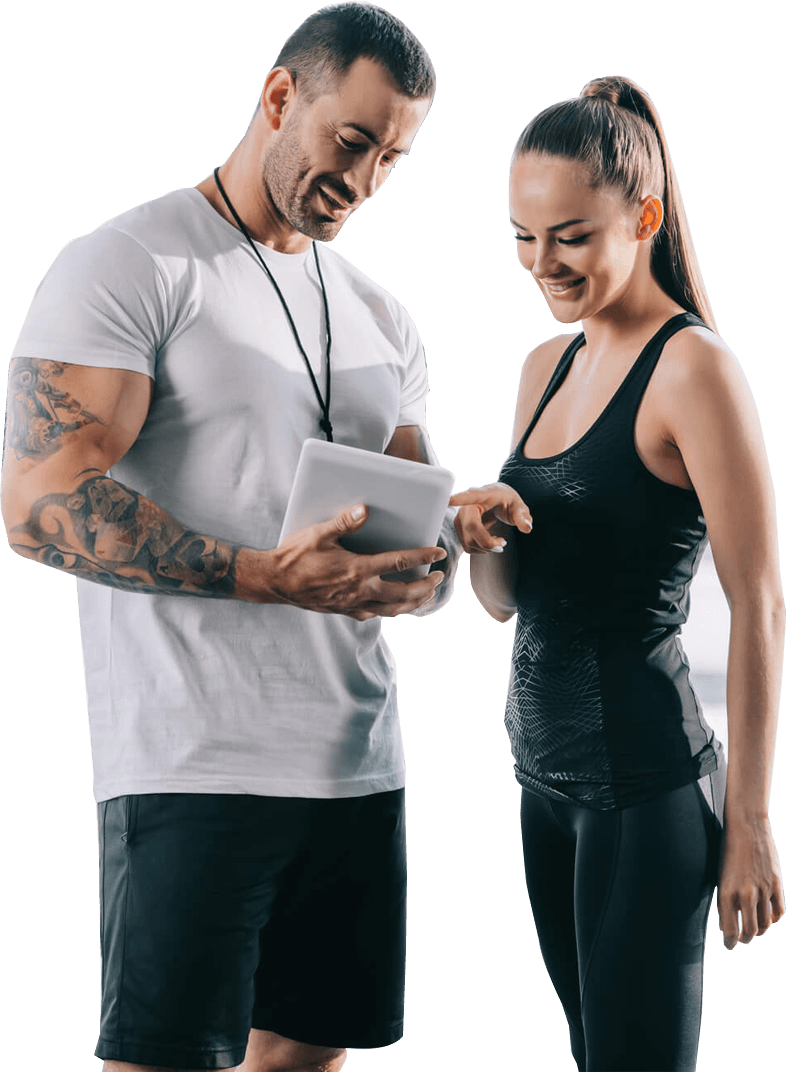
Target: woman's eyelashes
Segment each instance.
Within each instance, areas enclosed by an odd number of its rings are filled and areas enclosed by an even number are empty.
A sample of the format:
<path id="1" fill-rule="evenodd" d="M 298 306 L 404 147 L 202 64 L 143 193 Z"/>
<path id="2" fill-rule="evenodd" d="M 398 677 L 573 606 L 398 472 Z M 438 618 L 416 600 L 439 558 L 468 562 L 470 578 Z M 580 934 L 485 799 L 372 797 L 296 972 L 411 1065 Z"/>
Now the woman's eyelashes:
<path id="1" fill-rule="evenodd" d="M 570 238 L 561 238 L 556 240 L 560 244 L 572 246 L 579 245 L 583 243 L 589 239 L 590 234 L 585 234 Z M 527 236 L 518 234 L 514 234 L 514 236 L 517 241 L 529 243 L 535 240 L 534 236 Z"/>

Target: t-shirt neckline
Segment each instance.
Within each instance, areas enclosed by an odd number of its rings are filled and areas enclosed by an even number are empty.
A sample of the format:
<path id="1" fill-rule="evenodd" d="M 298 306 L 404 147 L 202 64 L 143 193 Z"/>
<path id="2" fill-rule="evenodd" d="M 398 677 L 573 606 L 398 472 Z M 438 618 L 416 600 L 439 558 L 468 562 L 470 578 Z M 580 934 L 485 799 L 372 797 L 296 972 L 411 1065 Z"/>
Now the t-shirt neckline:
<path id="1" fill-rule="evenodd" d="M 241 231 L 217 212 L 203 194 L 196 187 L 187 187 L 182 190 L 192 201 L 196 201 L 215 223 L 219 229 L 230 232 L 234 235 L 240 245 L 247 247 L 247 240 Z M 288 267 L 298 267 L 304 265 L 312 253 L 312 245 L 302 253 L 285 253 L 271 248 L 255 240 L 254 245 L 261 255 L 277 266 Z"/>

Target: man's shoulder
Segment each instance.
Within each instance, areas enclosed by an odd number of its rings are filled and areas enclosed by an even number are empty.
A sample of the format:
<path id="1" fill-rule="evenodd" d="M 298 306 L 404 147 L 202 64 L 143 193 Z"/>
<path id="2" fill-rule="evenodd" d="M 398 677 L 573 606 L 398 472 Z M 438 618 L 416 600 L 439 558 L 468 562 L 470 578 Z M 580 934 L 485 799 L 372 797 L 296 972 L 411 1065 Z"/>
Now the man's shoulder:
<path id="1" fill-rule="evenodd" d="M 122 234 L 144 248 L 153 256 L 159 255 L 178 254 L 182 247 L 190 247 L 202 221 L 198 209 L 198 200 L 202 195 L 195 189 L 186 188 L 172 191 L 155 199 L 133 207 L 101 224 L 92 234 L 105 239 Z"/>
<path id="2" fill-rule="evenodd" d="M 177 190 L 152 201 L 136 206 L 98 225 L 91 231 L 70 240 L 61 251 L 56 262 L 64 263 L 72 269 L 83 263 L 100 271 L 103 267 L 120 266 L 130 269 L 136 264 L 142 265 L 168 255 L 180 256 L 191 243 L 189 231 L 193 230 L 194 206 L 187 190 Z"/>
<path id="3" fill-rule="evenodd" d="M 319 243 L 319 258 L 329 266 L 330 272 L 342 275 L 347 284 L 359 299 L 374 307 L 375 311 L 384 309 L 390 317 L 402 324 L 413 325 L 410 317 L 402 303 L 388 291 L 331 246 Z"/>
<path id="4" fill-rule="evenodd" d="M 145 291 L 163 280 L 167 288 L 191 278 L 194 262 L 214 260 L 223 240 L 211 215 L 212 211 L 196 189 L 185 188 L 170 192 L 158 198 L 135 206 L 100 224 L 92 231 L 70 241 L 61 251 L 53 267 L 62 275 L 76 275 L 87 280 L 99 280 L 120 288 L 138 286 Z"/>

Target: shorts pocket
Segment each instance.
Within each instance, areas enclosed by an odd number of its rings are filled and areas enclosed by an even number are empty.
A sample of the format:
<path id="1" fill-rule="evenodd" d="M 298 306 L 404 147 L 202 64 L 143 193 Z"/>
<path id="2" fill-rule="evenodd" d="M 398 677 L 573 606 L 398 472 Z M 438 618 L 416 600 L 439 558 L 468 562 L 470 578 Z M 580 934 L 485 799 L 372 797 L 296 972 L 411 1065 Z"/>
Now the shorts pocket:
<path id="1" fill-rule="evenodd" d="M 134 842 L 136 835 L 139 805 L 139 795 L 129 795 L 124 798 L 124 828 L 121 836 L 121 840 L 129 845 Z"/>

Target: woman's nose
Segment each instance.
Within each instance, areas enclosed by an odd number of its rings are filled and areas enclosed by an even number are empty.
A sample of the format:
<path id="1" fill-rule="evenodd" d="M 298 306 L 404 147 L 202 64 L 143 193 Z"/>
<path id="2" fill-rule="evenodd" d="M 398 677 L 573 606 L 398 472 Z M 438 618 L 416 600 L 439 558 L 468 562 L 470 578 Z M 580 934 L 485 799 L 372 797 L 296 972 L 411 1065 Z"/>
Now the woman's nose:
<path id="1" fill-rule="evenodd" d="M 535 258 L 531 270 L 533 275 L 540 279 L 545 279 L 554 274 L 559 265 L 559 259 L 553 243 L 549 241 L 538 241 L 536 245 Z"/>

